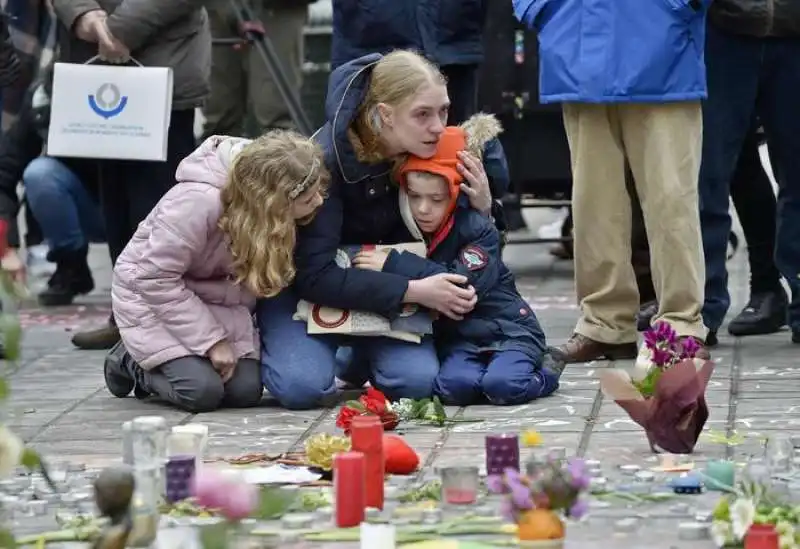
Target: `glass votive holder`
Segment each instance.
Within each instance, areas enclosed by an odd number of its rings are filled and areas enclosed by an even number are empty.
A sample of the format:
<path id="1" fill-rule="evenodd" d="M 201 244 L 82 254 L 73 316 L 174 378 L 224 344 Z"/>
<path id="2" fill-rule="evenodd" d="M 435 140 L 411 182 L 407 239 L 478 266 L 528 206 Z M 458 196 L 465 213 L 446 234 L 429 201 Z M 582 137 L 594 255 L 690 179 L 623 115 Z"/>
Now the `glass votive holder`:
<path id="1" fill-rule="evenodd" d="M 449 505 L 467 505 L 476 503 L 479 487 L 479 471 L 478 467 L 470 466 L 454 466 L 452 467 L 445 467 L 440 470 L 441 482 L 441 498 L 443 502 Z"/>
<path id="2" fill-rule="evenodd" d="M 786 473 L 790 471 L 794 452 L 794 447 L 790 436 L 781 434 L 777 434 L 768 438 L 765 447 L 765 458 L 771 473 Z"/>
<path id="3" fill-rule="evenodd" d="M 520 455 L 519 440 L 517 434 L 500 434 L 496 435 L 487 435 L 485 439 L 486 465 L 487 475 L 502 475 L 508 467 L 519 471 L 520 467 Z"/>

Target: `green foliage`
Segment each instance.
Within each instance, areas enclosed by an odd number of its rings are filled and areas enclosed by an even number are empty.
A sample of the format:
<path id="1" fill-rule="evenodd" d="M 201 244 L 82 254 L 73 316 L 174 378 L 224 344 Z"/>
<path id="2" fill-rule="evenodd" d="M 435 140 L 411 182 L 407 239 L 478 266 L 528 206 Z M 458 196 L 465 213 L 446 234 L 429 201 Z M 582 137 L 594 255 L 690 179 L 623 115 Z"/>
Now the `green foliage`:
<path id="1" fill-rule="evenodd" d="M 653 367 L 643 379 L 638 381 L 634 381 L 633 384 L 643 396 L 654 396 L 657 383 L 664 371 L 661 367 Z"/>
<path id="2" fill-rule="evenodd" d="M 291 508 L 295 501 L 297 496 L 296 491 L 282 489 L 278 487 L 270 486 L 262 486 L 260 490 L 258 507 L 251 517 L 260 520 L 272 520 L 281 517 Z"/>

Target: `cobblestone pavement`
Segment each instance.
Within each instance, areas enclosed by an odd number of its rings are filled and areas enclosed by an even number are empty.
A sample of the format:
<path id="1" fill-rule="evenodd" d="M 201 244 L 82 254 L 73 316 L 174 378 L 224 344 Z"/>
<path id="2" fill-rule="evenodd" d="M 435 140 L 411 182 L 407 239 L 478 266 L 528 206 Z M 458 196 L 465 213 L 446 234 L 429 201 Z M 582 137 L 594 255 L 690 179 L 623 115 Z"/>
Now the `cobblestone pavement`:
<path id="1" fill-rule="evenodd" d="M 277 453 L 300 449 L 308 435 L 319 432 L 335 432 L 335 410 L 285 411 L 266 401 L 262 408 L 192 415 L 152 403 L 112 397 L 105 389 L 101 369 L 103 353 L 74 350 L 68 339 L 76 329 L 105 321 L 109 311 L 109 269 L 105 247 L 95 247 L 90 254 L 99 289 L 75 306 L 55 310 L 28 309 L 22 314 L 25 325 L 24 359 L 12 382 L 12 425 L 36 450 L 55 459 L 101 465 L 120 459 L 120 424 L 140 414 L 161 414 L 172 424 L 202 422 L 210 427 L 209 455 L 229 456 L 249 452 Z M 457 464 L 484 465 L 483 445 L 485 433 L 535 428 L 543 434 L 547 445 L 564 447 L 613 466 L 624 463 L 643 463 L 650 455 L 644 435 L 613 402 L 604 401 L 594 374 L 609 365 L 605 363 L 570 366 L 563 376 L 561 389 L 554 396 L 524 406 L 504 407 L 478 406 L 447 412 L 486 419 L 479 423 L 461 423 L 445 429 L 419 426 L 406 427 L 404 434 L 411 445 L 420 452 L 424 467 L 420 475 L 430 477 L 435 467 Z M 697 460 L 726 456 L 741 459 L 758 451 L 757 435 L 799 430 L 800 418 L 798 346 L 791 346 L 789 332 L 737 341 L 724 332 L 714 354 L 717 365 L 707 393 L 711 416 L 706 429 L 729 433 L 735 430 L 751 435 L 741 446 L 727 447 L 703 438 L 697 449 Z M 577 315 L 570 263 L 552 259 L 544 245 L 510 245 L 506 253 L 507 261 L 517 274 L 520 290 L 530 301 L 552 343 L 560 343 L 570 335 Z M 732 310 L 739 310 L 747 296 L 747 275 L 741 253 L 732 263 L 731 287 L 734 299 Z M 590 522 L 581 527 L 579 539 L 589 539 L 600 530 Z M 648 534 L 648 541 L 664 547 L 672 546 L 673 538 Z M 674 537 L 675 523 L 667 521 L 662 527 Z M 568 547 L 594 546 L 569 539 Z"/>

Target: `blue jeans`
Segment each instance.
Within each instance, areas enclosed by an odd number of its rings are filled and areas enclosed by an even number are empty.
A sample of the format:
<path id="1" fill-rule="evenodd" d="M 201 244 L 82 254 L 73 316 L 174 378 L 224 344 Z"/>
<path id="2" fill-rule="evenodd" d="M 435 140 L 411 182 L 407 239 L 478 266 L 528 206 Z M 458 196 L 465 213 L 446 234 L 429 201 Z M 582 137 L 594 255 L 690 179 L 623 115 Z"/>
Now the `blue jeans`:
<path id="1" fill-rule="evenodd" d="M 463 351 L 454 352 L 443 360 L 440 372 L 435 381 L 434 392 L 445 404 L 463 406 L 488 402 L 495 405 L 520 405 L 551 394 L 559 387 L 559 376 L 536 365 L 526 353 L 514 350 L 508 350 L 491 353 L 478 353 Z"/>
<path id="2" fill-rule="evenodd" d="M 103 220 L 98 201 L 90 195 L 81 181 L 68 167 L 57 159 L 49 157 L 39 157 L 30 162 L 23 172 L 23 183 L 28 205 L 41 227 L 43 235 L 52 251 L 74 251 L 85 247 L 91 242 L 101 242 L 105 239 Z"/>
<path id="3" fill-rule="evenodd" d="M 361 364 L 370 364 L 366 377 L 391 400 L 402 398 L 425 398 L 431 396 L 433 383 L 439 369 L 438 359 L 431 338 L 426 338 L 420 345 L 382 337 L 350 337 L 331 335 L 308 335 L 306 322 L 291 319 L 297 308 L 298 298 L 291 288 L 273 298 L 260 300 L 257 306 L 256 315 L 261 341 L 262 380 L 266 389 L 287 409 L 307 409 L 319 406 L 322 400 L 336 393 L 334 377 L 342 372 L 341 360 L 337 362 L 336 354 L 339 347 L 352 347 L 354 360 Z"/>
<path id="4" fill-rule="evenodd" d="M 705 324 L 711 330 L 719 329 L 730 305 L 726 257 L 731 221 L 729 212 L 730 184 L 743 143 L 755 117 L 759 117 L 765 131 L 773 169 L 779 184 L 775 260 L 778 269 L 789 282 L 792 292 L 789 323 L 794 331 L 800 331 L 800 198 L 800 104 L 795 96 L 800 86 L 800 38 L 755 38 L 726 33 L 710 24 L 707 35 L 706 59 L 709 96 L 703 107 L 704 123 L 703 150 L 699 184 L 701 225 L 706 263 L 705 303 L 703 313 Z"/>

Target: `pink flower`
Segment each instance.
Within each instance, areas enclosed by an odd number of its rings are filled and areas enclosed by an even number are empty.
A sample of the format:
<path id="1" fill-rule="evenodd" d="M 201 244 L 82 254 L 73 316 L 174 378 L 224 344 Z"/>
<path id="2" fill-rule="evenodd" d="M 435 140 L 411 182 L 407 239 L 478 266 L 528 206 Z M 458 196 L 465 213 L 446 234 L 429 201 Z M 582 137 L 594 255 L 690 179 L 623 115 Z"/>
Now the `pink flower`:
<path id="1" fill-rule="evenodd" d="M 258 503 L 258 486 L 241 482 L 230 486 L 228 490 L 225 504 L 219 509 L 221 514 L 229 521 L 238 521 L 248 517 L 255 509 Z"/>
<path id="2" fill-rule="evenodd" d="M 219 509 L 223 507 L 227 501 L 227 492 L 230 486 L 230 480 L 221 472 L 217 470 L 209 468 L 202 468 L 194 475 L 193 488 L 193 494 L 196 501 L 199 506 L 209 509 Z"/>
<path id="3" fill-rule="evenodd" d="M 217 470 L 209 468 L 205 468 L 197 472 L 194 478 L 194 497 L 199 506 L 217 511 L 229 521 L 238 521 L 249 516 L 254 510 L 258 503 L 258 487 L 235 479 Z"/>
<path id="4" fill-rule="evenodd" d="M 569 518 L 580 519 L 587 513 L 589 509 L 588 503 L 585 500 L 579 499 L 575 501 L 569 510 Z"/>

